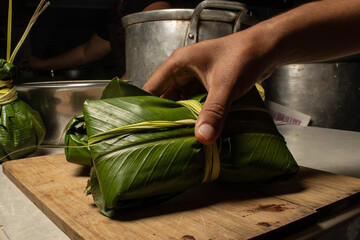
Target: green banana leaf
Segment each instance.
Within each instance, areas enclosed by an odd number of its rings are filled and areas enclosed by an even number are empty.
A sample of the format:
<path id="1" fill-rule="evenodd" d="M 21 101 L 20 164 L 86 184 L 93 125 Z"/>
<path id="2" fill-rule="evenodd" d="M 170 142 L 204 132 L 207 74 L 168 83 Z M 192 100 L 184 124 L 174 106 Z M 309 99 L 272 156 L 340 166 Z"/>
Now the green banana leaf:
<path id="1" fill-rule="evenodd" d="M 82 114 L 78 115 L 80 116 L 76 116 L 72 119 L 71 119 L 66 128 L 65 137 L 64 142 L 65 146 L 71 146 L 69 147 L 65 147 L 65 154 L 67 161 L 73 163 L 86 166 L 91 166 L 91 157 L 90 152 L 87 146 L 88 146 L 85 122 Z M 104 89 L 102 94 L 101 99 L 130 96 L 145 95 L 150 95 L 149 93 L 126 82 L 117 77 L 116 77 L 110 81 L 110 82 Z"/>
<path id="2" fill-rule="evenodd" d="M 1 80 L 6 79 L 11 77 L 11 72 L 14 67 L 12 64 L 3 59 L 0 59 L 0 78 Z"/>
<path id="3" fill-rule="evenodd" d="M 229 152 L 229 157 L 221 159 L 221 168 L 219 180 L 225 182 L 253 183 L 260 182 L 266 182 L 277 179 L 285 179 L 290 177 L 298 171 L 298 167 L 291 153 L 287 147 L 285 140 L 278 130 L 271 116 L 267 111 L 263 101 L 255 87 L 253 89 L 240 100 L 234 103 L 225 124 L 222 134 L 224 153 Z M 228 151 L 224 149 L 231 148 Z"/>
<path id="4" fill-rule="evenodd" d="M 101 98 L 102 99 L 112 98 L 117 97 L 136 96 L 143 95 L 151 95 L 151 94 L 131 84 L 124 81 L 117 77 L 114 77 L 110 82 L 105 88 L 103 91 Z"/>
<path id="5" fill-rule="evenodd" d="M 1 58 L 0 65 L 0 162 L 22 158 L 36 151 L 38 146 L 42 143 L 45 135 L 45 127 L 40 115 L 37 111 L 33 109 L 26 103 L 16 97 L 16 91 L 11 82 L 11 71 L 14 66 Z M 8 101 L 6 94 L 11 91 L 14 93 L 11 101 Z"/>
<path id="6" fill-rule="evenodd" d="M 64 141 L 66 146 L 73 146 L 71 148 L 65 147 L 64 152 L 65 150 L 65 155 L 68 162 L 79 164 L 79 165 L 90 166 L 91 160 L 90 152 L 87 147 L 88 143 L 88 137 L 86 133 L 84 118 L 82 114 L 81 114 L 73 118 L 73 119 L 68 123 Z M 74 146 L 78 146 L 78 148 L 74 147 Z"/>
<path id="7" fill-rule="evenodd" d="M 207 181 L 215 180 L 233 183 L 263 183 L 280 179 L 285 179 L 295 174 L 298 170 L 298 165 L 289 151 L 283 138 L 276 128 L 270 115 L 266 111 L 259 95 L 254 88 L 249 94 L 233 105 L 233 109 L 229 115 L 222 135 L 217 144 L 210 146 L 205 146 L 199 143 L 194 135 L 194 125 L 196 121 L 196 110 L 184 104 L 152 96 L 119 97 L 85 102 L 83 112 L 93 164 L 89 184 L 95 203 L 104 214 L 111 217 L 124 210 L 166 200 L 192 187 Z"/>

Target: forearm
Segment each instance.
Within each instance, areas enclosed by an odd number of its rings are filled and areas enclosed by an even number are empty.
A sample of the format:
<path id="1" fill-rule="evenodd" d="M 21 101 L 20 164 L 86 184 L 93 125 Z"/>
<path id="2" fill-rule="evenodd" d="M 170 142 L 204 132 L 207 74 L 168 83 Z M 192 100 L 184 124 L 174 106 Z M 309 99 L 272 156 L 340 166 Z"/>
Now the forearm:
<path id="1" fill-rule="evenodd" d="M 356 0 L 349 0 L 345 1 L 339 0 L 324 0 L 307 4 L 263 22 L 253 27 L 253 36 L 259 39 L 259 43 L 263 44 L 268 50 L 270 56 L 269 60 L 274 62 L 277 66 L 285 64 L 321 61 L 358 53 L 360 52 L 360 1 Z"/>
<path id="2" fill-rule="evenodd" d="M 43 70 L 47 70 L 54 69 L 52 70 L 64 69 L 84 65 L 88 63 L 87 59 L 84 56 L 84 52 L 83 48 L 85 46 L 81 45 L 67 52 L 57 56 L 49 58 L 45 60 L 43 66 L 41 67 Z"/>
<path id="3" fill-rule="evenodd" d="M 43 64 L 43 69 L 63 69 L 68 68 L 85 65 L 92 62 L 99 60 L 109 53 L 110 53 L 111 49 L 109 42 L 100 38 L 96 33 L 95 35 L 90 38 L 90 40 L 83 44 L 78 46 L 71 50 L 65 53 L 45 60 Z"/>

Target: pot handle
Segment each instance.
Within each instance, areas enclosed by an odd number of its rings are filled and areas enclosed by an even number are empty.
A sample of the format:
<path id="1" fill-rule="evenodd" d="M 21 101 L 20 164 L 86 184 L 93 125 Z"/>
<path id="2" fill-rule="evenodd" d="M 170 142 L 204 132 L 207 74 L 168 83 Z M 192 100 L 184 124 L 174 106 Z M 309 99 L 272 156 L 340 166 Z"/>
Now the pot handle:
<path id="1" fill-rule="evenodd" d="M 190 23 L 187 33 L 185 37 L 184 46 L 190 45 L 196 43 L 198 40 L 198 25 L 200 17 L 201 12 L 205 9 L 216 9 L 221 10 L 219 9 L 228 10 L 237 10 L 239 11 L 234 22 L 233 33 L 234 33 L 240 30 L 241 22 L 242 18 L 247 11 L 247 9 L 245 5 L 241 3 L 237 2 L 226 1 L 216 0 L 206 0 L 208 1 L 203 1 L 197 5 L 193 12 Z"/>

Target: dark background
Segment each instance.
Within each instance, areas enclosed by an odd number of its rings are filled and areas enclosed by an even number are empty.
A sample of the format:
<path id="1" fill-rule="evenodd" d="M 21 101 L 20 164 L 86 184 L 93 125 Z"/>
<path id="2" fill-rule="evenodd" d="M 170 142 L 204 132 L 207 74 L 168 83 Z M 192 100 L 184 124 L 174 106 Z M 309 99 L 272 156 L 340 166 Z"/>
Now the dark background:
<path id="1" fill-rule="evenodd" d="M 88 40 L 95 32 L 99 19 L 103 17 L 115 0 L 53 0 L 50 5 L 38 19 L 32 28 L 28 36 L 17 55 L 14 64 L 22 58 L 30 55 L 42 58 L 46 58 L 60 54 L 65 52 Z M 35 9 L 40 0 L 13 0 L 12 49 L 15 47 Z M 84 70 L 92 68 L 91 73 L 80 78 L 99 79 L 106 79 L 111 78 L 112 72 L 115 66 L 111 55 L 97 62 L 81 68 Z M 6 49 L 7 13 L 8 7 L 8 0 L 2 0 L 0 4 L 0 57 L 5 59 Z M 48 72 L 34 70 L 21 72 L 17 71 L 17 77 L 24 81 L 28 78 L 36 77 L 40 79 L 50 77 L 50 72 Z M 66 78 L 65 70 L 54 73 L 59 79 Z"/>

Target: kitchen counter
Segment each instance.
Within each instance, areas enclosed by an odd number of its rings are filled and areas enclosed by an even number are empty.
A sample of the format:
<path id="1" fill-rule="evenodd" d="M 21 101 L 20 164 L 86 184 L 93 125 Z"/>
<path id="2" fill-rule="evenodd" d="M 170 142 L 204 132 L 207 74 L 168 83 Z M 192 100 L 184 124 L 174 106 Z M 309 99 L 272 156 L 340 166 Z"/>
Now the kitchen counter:
<path id="1" fill-rule="evenodd" d="M 3 229 L 7 236 L 10 240 L 48 240 L 52 239 L 61 240 L 68 240 L 69 238 L 32 202 L 3 174 L 2 166 L 0 164 L 0 240 L 7 240 L 7 238 L 1 238 Z M 57 149 L 55 153 L 63 152 L 63 149 Z"/>
<path id="2" fill-rule="evenodd" d="M 279 127 L 280 132 L 284 135 L 289 148 L 293 154 L 299 165 L 344 175 L 360 178 L 360 132 L 356 132 L 310 127 L 305 127 L 285 125 Z M 4 175 L 0 165 L 0 222 L 9 239 L 14 240 L 29 240 L 34 239 L 38 240 L 53 239 L 64 240 L 69 238 L 53 223 Z M 360 203 L 349 210 L 333 218 L 320 222 L 317 225 L 296 234 L 296 238 L 305 238 L 313 236 L 315 233 L 334 228 L 331 234 L 332 237 L 336 236 L 336 234 L 344 239 L 355 239 L 360 236 Z M 330 238 L 329 234 L 321 239 L 336 239 L 336 238 Z M 57 149 L 54 153 L 62 152 L 62 149 Z M 347 225 L 341 226 L 343 221 L 347 221 Z M 40 154 L 48 154 L 44 149 Z M 0 240 L 2 235 L 0 226 Z"/>
<path id="3" fill-rule="evenodd" d="M 330 172 L 348 176 L 360 178 L 360 132 L 356 132 L 312 127 L 305 127 L 286 125 L 277 127 L 283 135 L 289 148 L 299 165 Z"/>

